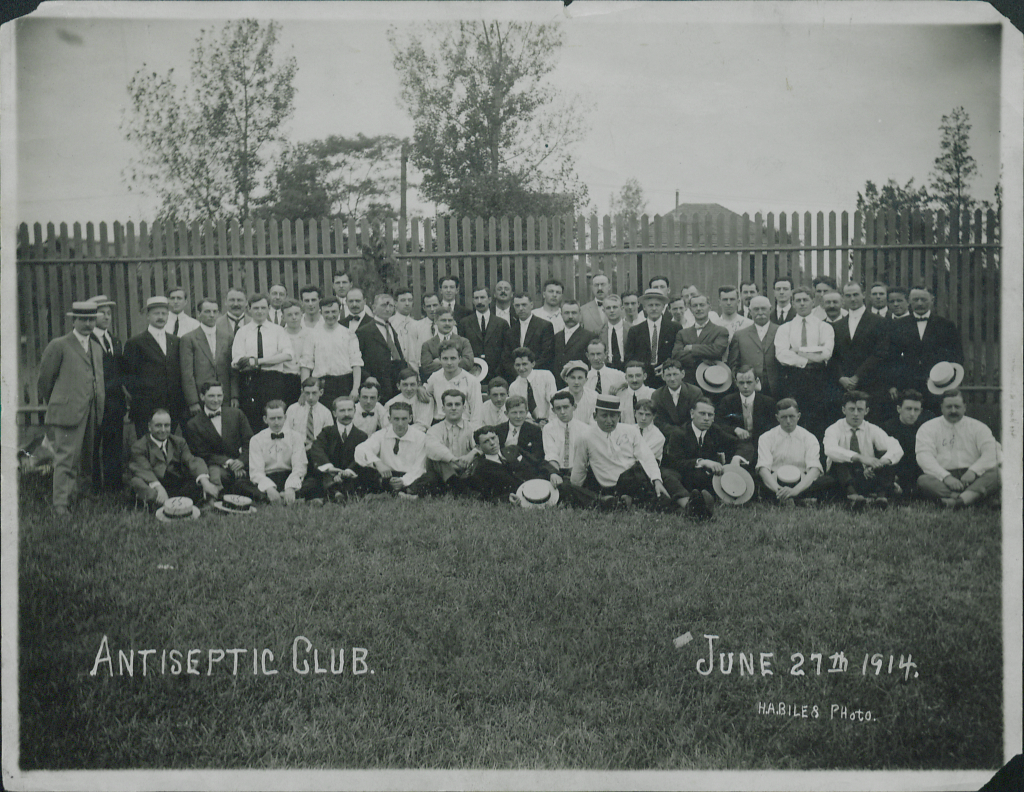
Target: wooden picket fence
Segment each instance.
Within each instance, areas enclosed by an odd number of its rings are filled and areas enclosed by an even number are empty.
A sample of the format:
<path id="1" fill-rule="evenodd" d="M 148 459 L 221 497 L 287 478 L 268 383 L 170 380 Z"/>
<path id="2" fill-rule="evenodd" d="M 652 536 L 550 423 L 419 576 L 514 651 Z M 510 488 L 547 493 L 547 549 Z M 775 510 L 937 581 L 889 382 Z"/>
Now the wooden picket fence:
<path id="1" fill-rule="evenodd" d="M 20 412 L 27 418 L 39 411 L 36 384 L 38 362 L 47 341 L 70 330 L 65 315 L 73 302 L 102 292 L 117 303 L 114 332 L 124 340 L 145 328 L 144 307 L 149 296 L 164 294 L 172 283 L 185 288 L 193 308 L 201 296 L 215 297 L 221 305 L 229 288 L 260 292 L 279 282 L 295 297 L 302 285 L 313 284 L 329 289 L 333 273 L 349 269 L 358 282 L 379 286 L 382 271 L 389 286 L 410 286 L 418 309 L 422 295 L 433 291 L 440 275 L 457 275 L 466 302 L 474 288 L 506 279 L 518 290 L 539 294 L 544 281 L 554 277 L 565 283 L 565 295 L 589 300 L 589 279 L 599 271 L 609 276 L 613 292 L 642 291 L 652 276 L 667 275 L 674 291 L 694 283 L 716 303 L 717 287 L 753 279 L 769 297 L 776 277 L 788 273 L 797 285 L 827 273 L 841 284 L 850 279 L 894 285 L 929 284 L 936 296 L 936 312 L 955 320 L 963 335 L 967 374 L 973 401 L 998 406 L 999 375 L 1000 249 L 997 217 L 979 212 L 950 223 L 940 214 L 799 214 L 608 217 L 474 218 L 411 219 L 407 226 L 394 220 L 380 225 L 327 219 L 138 224 L 72 224 L 19 226 L 17 258 Z"/>

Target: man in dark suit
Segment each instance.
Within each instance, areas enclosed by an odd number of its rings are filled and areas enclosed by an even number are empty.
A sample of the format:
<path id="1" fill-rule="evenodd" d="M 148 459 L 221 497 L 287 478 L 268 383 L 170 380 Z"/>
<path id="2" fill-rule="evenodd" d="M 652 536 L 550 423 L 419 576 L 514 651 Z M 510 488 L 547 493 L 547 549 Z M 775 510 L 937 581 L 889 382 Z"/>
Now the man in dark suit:
<path id="1" fill-rule="evenodd" d="M 373 322 L 372 312 L 367 310 L 364 294 L 361 289 L 352 287 L 346 296 L 340 323 L 355 333 L 361 328 Z"/>
<path id="2" fill-rule="evenodd" d="M 103 357 L 100 347 L 92 341 L 97 312 L 95 304 L 90 302 L 74 302 L 69 316 L 73 319 L 73 329 L 69 334 L 52 340 L 47 344 L 39 365 L 38 390 L 40 400 L 47 404 L 45 425 L 52 430 L 54 439 L 53 486 L 53 507 L 58 516 L 67 515 L 69 503 L 76 490 L 79 466 L 83 481 L 90 480 L 96 431 L 104 411 L 105 388 L 103 374 Z"/>
<path id="3" fill-rule="evenodd" d="M 233 288 L 228 290 L 225 300 L 225 313 L 217 319 L 216 326 L 219 331 L 222 327 L 230 333 L 232 340 L 239 329 L 250 321 L 246 314 L 247 302 L 247 295 L 241 289 Z"/>
<path id="4" fill-rule="evenodd" d="M 362 326 L 356 332 L 363 361 L 362 373 L 366 377 L 375 377 L 381 384 L 379 396 L 381 402 L 387 402 L 398 393 L 398 374 L 407 367 L 395 332 L 389 321 L 395 312 L 395 303 L 393 297 L 385 292 L 376 294 L 373 305 L 374 320 Z"/>
<path id="5" fill-rule="evenodd" d="M 501 502 L 508 501 L 510 496 L 517 491 L 520 486 L 534 475 L 531 467 L 525 463 L 515 447 L 503 448 L 495 427 L 486 425 L 477 428 L 473 434 L 478 454 L 471 466 L 466 481 L 467 486 L 486 500 Z"/>
<path id="6" fill-rule="evenodd" d="M 935 315 L 933 311 L 933 297 L 926 287 L 914 287 L 910 293 L 911 315 L 893 320 L 890 326 L 891 346 L 890 356 L 893 364 L 893 381 L 890 388 L 890 394 L 894 400 L 900 390 L 913 389 L 925 395 L 925 408 L 937 413 L 941 410 L 940 397 L 930 393 L 926 386 L 930 370 L 936 363 L 943 362 L 963 364 L 963 353 L 960 332 L 952 321 Z"/>
<path id="7" fill-rule="evenodd" d="M 888 396 L 884 365 L 888 357 L 889 339 L 887 320 L 867 309 L 862 286 L 852 281 L 844 286 L 843 292 L 848 314 L 834 323 L 834 347 L 832 359 L 832 372 L 840 387 L 829 407 L 831 419 L 837 419 L 843 409 L 840 403 L 843 394 L 856 390 L 867 394 L 874 424 L 879 425 L 893 416 L 892 399 Z"/>
<path id="8" fill-rule="evenodd" d="M 457 325 L 465 318 L 471 314 L 471 310 L 458 302 L 460 294 L 460 282 L 458 277 L 454 275 L 444 275 L 438 279 L 438 292 L 441 303 L 441 308 L 446 308 L 451 311 Z"/>
<path id="9" fill-rule="evenodd" d="M 152 509 L 162 506 L 169 497 L 188 497 L 196 501 L 204 497 L 217 498 L 221 489 L 212 483 L 206 464 L 202 459 L 194 456 L 183 438 L 171 434 L 171 417 L 165 409 L 157 408 L 148 424 L 148 430 L 132 445 L 129 466 L 131 487 L 138 499 Z"/>
<path id="10" fill-rule="evenodd" d="M 576 300 L 570 299 L 563 302 L 561 315 L 565 328 L 554 335 L 553 350 L 553 370 L 558 388 L 562 389 L 566 386 L 561 377 L 561 371 L 565 364 L 572 360 L 584 360 L 587 346 L 596 336 L 580 324 L 581 305 Z"/>
<path id="11" fill-rule="evenodd" d="M 112 311 L 116 304 L 104 295 L 98 295 L 89 300 L 97 305 L 97 316 L 93 334 L 93 342 L 99 344 L 103 358 L 103 373 L 105 394 L 102 418 L 96 435 L 92 464 L 93 486 L 94 491 L 102 490 L 119 491 L 123 488 L 124 452 L 124 418 L 127 408 L 124 374 L 123 347 L 121 340 L 111 333 Z"/>
<path id="12" fill-rule="evenodd" d="M 690 420 L 690 410 L 695 400 L 703 396 L 702 391 L 697 387 L 684 382 L 684 375 L 680 362 L 670 358 L 663 366 L 664 385 L 655 390 L 651 398 L 654 408 L 654 423 L 667 438 L 672 432 L 685 426 Z"/>
<path id="13" fill-rule="evenodd" d="M 223 396 L 229 405 L 238 406 L 238 373 L 231 365 L 231 349 L 233 336 L 226 324 L 218 325 L 218 303 L 209 298 L 200 300 L 198 307 L 200 327 L 191 331 L 181 338 L 180 349 L 183 393 L 191 415 L 196 416 L 201 410 L 201 400 L 200 386 L 207 381 L 218 381 L 224 388 Z"/>
<path id="14" fill-rule="evenodd" d="M 736 331 L 730 344 L 728 356 L 728 363 L 731 369 L 735 371 L 744 366 L 752 367 L 765 395 L 775 395 L 778 389 L 778 366 L 775 354 L 774 340 L 778 326 L 770 322 L 771 307 L 767 298 L 756 294 L 750 301 L 749 310 L 753 325 Z"/>
<path id="15" fill-rule="evenodd" d="M 776 278 L 773 284 L 773 288 L 775 299 L 775 304 L 772 309 L 772 322 L 780 326 L 794 319 L 797 314 L 792 302 L 793 286 L 792 278 L 786 274 Z"/>
<path id="16" fill-rule="evenodd" d="M 697 294 L 690 300 L 690 309 L 694 319 L 694 325 L 681 329 L 677 334 L 672 356 L 681 362 L 684 368 L 686 380 L 692 384 L 696 382 L 695 369 L 702 363 L 722 362 L 726 355 L 729 343 L 729 329 L 710 321 L 708 299 L 705 295 Z"/>
<path id="17" fill-rule="evenodd" d="M 525 347 L 531 350 L 536 358 L 535 368 L 552 371 L 554 355 L 554 331 L 551 323 L 533 314 L 533 302 L 528 293 L 520 292 L 514 296 L 513 305 L 516 316 L 511 325 L 516 348 Z"/>
<path id="18" fill-rule="evenodd" d="M 508 323 L 493 313 L 490 307 L 491 298 L 487 288 L 479 288 L 472 293 L 474 312 L 462 319 L 459 325 L 459 334 L 470 342 L 474 356 L 483 358 L 488 363 L 488 379 L 495 377 L 513 378 L 515 374 L 512 361 L 512 352 L 517 347 L 513 333 Z"/>
<path id="19" fill-rule="evenodd" d="M 368 490 L 373 477 L 370 470 L 355 463 L 354 454 L 356 446 L 367 440 L 367 435 L 353 425 L 356 406 L 351 396 L 338 396 L 333 405 L 334 423 L 322 429 L 309 451 L 309 476 L 320 475 L 324 495 L 336 501 L 345 499 L 352 495 Z"/>
<path id="20" fill-rule="evenodd" d="M 532 466 L 539 475 L 544 466 L 544 454 L 542 430 L 540 426 L 527 420 L 529 413 L 526 397 L 517 395 L 509 397 L 505 404 L 508 420 L 495 426 L 502 449 L 513 445 L 519 448 L 526 463 Z"/>
<path id="21" fill-rule="evenodd" d="M 637 360 L 645 364 L 645 382 L 656 390 L 665 384 L 662 373 L 662 367 L 671 356 L 679 332 L 682 328 L 676 323 L 663 315 L 669 299 L 658 289 L 647 289 L 640 300 L 646 320 L 631 327 L 627 333 L 625 349 L 625 361 Z"/>
<path id="22" fill-rule="evenodd" d="M 211 482 L 218 488 L 253 498 L 259 498 L 259 490 L 249 481 L 247 471 L 248 445 L 253 433 L 247 419 L 240 409 L 224 405 L 224 387 L 218 381 L 206 381 L 200 387 L 201 410 L 190 418 L 185 427 L 184 435 L 192 454 L 206 462 Z"/>
<path id="23" fill-rule="evenodd" d="M 756 391 L 758 380 L 756 373 L 750 365 L 743 365 L 734 371 L 734 382 L 738 390 L 723 397 L 716 410 L 715 426 L 726 435 L 736 441 L 736 453 L 751 462 L 751 470 L 756 469 L 756 452 L 758 440 L 762 434 L 775 426 L 776 403 L 774 399 Z"/>
<path id="24" fill-rule="evenodd" d="M 749 461 L 735 456 L 736 442 L 715 425 L 715 407 L 707 397 L 701 396 L 695 400 L 690 411 L 690 422 L 667 437 L 662 464 L 662 469 L 666 476 L 675 476 L 685 490 L 692 494 L 694 490 L 712 492 L 714 475 L 723 472 L 723 458 L 728 462 L 741 463 Z"/>
<path id="25" fill-rule="evenodd" d="M 187 414 L 181 382 L 180 339 L 164 331 L 169 312 L 167 298 L 156 296 L 147 301 L 147 329 L 127 341 L 124 347 L 126 385 L 130 398 L 130 417 L 135 426 L 136 437 L 141 438 L 145 435 L 154 410 L 159 407 L 166 409 L 171 417 L 172 429 L 180 428 L 184 423 Z"/>
<path id="26" fill-rule="evenodd" d="M 435 316 L 437 334 L 432 336 L 421 345 L 420 373 L 424 382 L 432 374 L 441 369 L 440 356 L 440 348 L 443 342 L 451 340 L 455 345 L 460 355 L 459 366 L 466 371 L 470 371 L 473 366 L 473 351 L 470 341 L 456 334 L 454 316 L 449 309 L 440 308 Z"/>

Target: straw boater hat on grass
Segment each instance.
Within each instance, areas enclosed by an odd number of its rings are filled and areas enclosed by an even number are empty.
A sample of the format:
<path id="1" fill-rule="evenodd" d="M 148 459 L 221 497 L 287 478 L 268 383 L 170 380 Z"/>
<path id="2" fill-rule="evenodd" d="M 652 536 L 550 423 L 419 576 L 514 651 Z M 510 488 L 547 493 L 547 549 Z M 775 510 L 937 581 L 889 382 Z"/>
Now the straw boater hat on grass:
<path id="1" fill-rule="evenodd" d="M 517 491 L 515 496 L 520 505 L 526 508 L 544 508 L 554 506 L 559 502 L 559 492 L 547 479 L 532 479 L 523 483 Z"/>
<path id="2" fill-rule="evenodd" d="M 728 390 L 732 384 L 732 373 L 729 367 L 723 362 L 717 361 L 713 363 L 703 362 L 697 367 L 695 377 L 698 385 L 705 391 L 712 393 L 722 393 Z"/>
<path id="3" fill-rule="evenodd" d="M 68 317 L 78 319 L 94 319 L 97 317 L 98 307 L 93 301 L 75 301 L 72 305 L 72 310 L 66 314 Z"/>
<path id="4" fill-rule="evenodd" d="M 930 369 L 927 385 L 929 391 L 934 394 L 939 395 L 951 389 L 959 387 L 963 380 L 965 372 L 964 368 L 961 364 L 950 362 L 939 362 Z"/>
<path id="5" fill-rule="evenodd" d="M 194 505 L 192 499 L 185 497 L 176 497 L 167 499 L 162 507 L 157 510 L 156 514 L 156 518 L 163 522 L 175 522 L 185 520 L 192 520 L 197 519 L 200 515 L 200 511 L 199 507 Z"/>
<path id="6" fill-rule="evenodd" d="M 738 464 L 730 464 L 724 466 L 721 474 L 714 477 L 712 482 L 715 491 L 722 503 L 739 505 L 750 500 L 754 493 L 754 482 L 750 473 Z"/>
<path id="7" fill-rule="evenodd" d="M 247 514 L 256 512 L 256 508 L 252 504 L 252 499 L 244 496 L 228 494 L 223 496 L 221 501 L 214 502 L 213 506 L 220 511 L 229 514 Z"/>

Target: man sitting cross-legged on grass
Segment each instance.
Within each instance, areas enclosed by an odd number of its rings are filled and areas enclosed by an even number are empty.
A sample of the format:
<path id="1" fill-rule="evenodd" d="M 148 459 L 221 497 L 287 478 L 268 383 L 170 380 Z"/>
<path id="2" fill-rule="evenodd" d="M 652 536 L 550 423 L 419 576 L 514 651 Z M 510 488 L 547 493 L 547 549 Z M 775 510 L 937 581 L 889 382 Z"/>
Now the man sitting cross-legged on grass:
<path id="1" fill-rule="evenodd" d="M 218 496 L 221 488 L 212 483 L 205 461 L 194 456 L 183 438 L 171 434 L 171 417 L 167 409 L 157 408 L 149 421 L 147 433 L 132 445 L 129 466 L 131 488 L 137 497 L 149 508 L 155 509 L 163 505 L 169 497 L 187 497 L 195 501 L 201 500 L 204 495 L 212 499 Z"/>
<path id="2" fill-rule="evenodd" d="M 508 420 L 506 404 L 509 394 L 508 389 L 510 384 L 503 378 L 499 376 L 491 378 L 487 386 L 488 400 L 483 403 L 481 417 L 483 425 L 496 426 Z"/>
<path id="3" fill-rule="evenodd" d="M 442 394 L 445 417 L 443 421 L 433 425 L 426 433 L 426 452 L 427 458 L 426 473 L 420 483 L 420 494 L 463 494 L 466 490 L 466 478 L 470 466 L 476 457 L 473 429 L 464 417 L 465 395 L 457 389 L 451 389 Z"/>
<path id="4" fill-rule="evenodd" d="M 221 383 L 211 381 L 200 384 L 199 391 L 202 408 L 200 412 L 192 417 L 185 426 L 184 436 L 192 453 L 206 463 L 211 481 L 215 486 L 228 492 L 255 498 L 258 494 L 247 473 L 248 447 L 253 433 L 244 414 L 240 409 L 224 405 L 224 392 Z"/>
<path id="5" fill-rule="evenodd" d="M 824 451 L 830 464 L 830 473 L 845 492 L 847 500 L 853 508 L 862 508 L 866 503 L 883 509 L 888 507 L 888 498 L 892 495 L 896 464 L 904 454 L 899 443 L 878 427 L 866 421 L 869 396 L 864 392 L 853 390 L 845 393 L 842 399 L 843 418 L 827 428 L 824 435 Z"/>
<path id="6" fill-rule="evenodd" d="M 338 396 L 334 402 L 334 422 L 321 431 L 309 452 L 309 467 L 319 472 L 323 494 L 336 501 L 344 499 L 359 492 L 368 490 L 372 483 L 372 472 L 355 463 L 355 448 L 368 439 L 366 434 L 352 424 L 356 406 L 351 396 Z"/>
<path id="7" fill-rule="evenodd" d="M 820 459 L 820 443 L 811 433 L 799 426 L 800 414 L 796 399 L 784 398 L 776 404 L 776 418 L 779 425 L 763 434 L 758 442 L 757 469 L 762 487 L 762 497 L 768 497 L 787 507 L 792 507 L 798 499 L 814 504 L 818 498 L 828 498 L 833 495 L 835 480 L 824 474 Z M 779 481 L 779 470 L 785 467 L 795 468 L 800 477 L 792 482 Z"/>
<path id="8" fill-rule="evenodd" d="M 389 407 L 390 426 L 379 431 L 356 447 L 354 457 L 356 463 L 365 467 L 372 467 L 377 475 L 372 477 L 372 489 L 381 492 L 393 492 L 402 497 L 416 499 L 420 493 L 419 482 L 426 472 L 426 435 L 418 429 L 411 427 L 412 413 L 410 406 L 402 402 L 395 402 Z"/>
<path id="9" fill-rule="evenodd" d="M 737 453 L 756 464 L 756 448 L 761 435 L 775 426 L 776 400 L 757 391 L 758 378 L 752 366 L 744 364 L 735 371 L 733 380 L 739 392 L 726 395 L 718 405 L 716 412 L 716 426 L 726 434 L 737 441 Z"/>
<path id="10" fill-rule="evenodd" d="M 261 498 L 272 503 L 293 503 L 297 498 L 314 499 L 319 497 L 320 482 L 316 476 L 307 478 L 307 458 L 302 435 L 285 428 L 285 403 L 276 399 L 268 402 L 264 408 L 264 422 L 268 427 L 253 436 L 249 446 L 250 478 L 261 494 Z"/>
<path id="11" fill-rule="evenodd" d="M 333 417 L 329 408 L 319 401 L 323 393 L 320 382 L 316 377 L 308 377 L 303 380 L 299 400 L 287 408 L 285 416 L 285 429 L 301 436 L 304 440 L 304 448 L 308 452 L 314 441 L 321 431 L 333 422 Z"/>
<path id="12" fill-rule="evenodd" d="M 663 455 L 666 439 L 663 433 L 654 424 L 654 405 L 650 399 L 642 399 L 637 402 L 635 413 L 636 425 L 645 441 L 651 449 L 659 465 L 662 463 Z"/>
<path id="13" fill-rule="evenodd" d="M 714 424 L 715 408 L 710 399 L 702 396 L 696 399 L 690 411 L 691 419 L 689 426 L 670 432 L 666 441 L 662 466 L 666 481 L 689 492 L 691 513 L 697 517 L 707 517 L 707 506 L 714 501 L 712 482 L 716 474 L 722 474 L 725 459 L 735 464 L 748 465 L 750 460 L 736 454 L 736 441 L 729 437 Z"/>
<path id="14" fill-rule="evenodd" d="M 465 417 L 474 428 L 480 424 L 479 420 L 482 408 L 481 391 L 479 381 L 460 366 L 460 357 L 457 345 L 451 339 L 441 343 L 439 354 L 441 365 L 441 369 L 431 374 L 426 383 L 420 390 L 420 400 L 425 401 L 432 401 L 434 405 L 434 422 L 444 420 L 443 394 L 450 389 L 460 390 L 466 398 Z"/>
<path id="15" fill-rule="evenodd" d="M 412 426 L 424 432 L 432 425 L 434 412 L 432 403 L 421 401 L 418 397 L 420 378 L 412 368 L 402 370 L 399 374 L 399 393 L 385 404 L 385 408 L 388 412 L 388 419 L 386 425 L 390 425 L 390 405 L 400 402 L 408 404 L 412 411 Z"/>
<path id="16" fill-rule="evenodd" d="M 520 485 L 531 478 L 534 474 L 531 466 L 524 462 L 516 447 L 502 448 L 496 427 L 486 425 L 474 431 L 473 437 L 476 444 L 478 457 L 473 464 L 466 482 L 471 491 L 475 492 L 487 500 L 499 502 L 508 501 L 511 495 L 516 492 Z"/>
<path id="17" fill-rule="evenodd" d="M 535 368 L 536 355 L 530 348 L 518 347 L 513 352 L 513 364 L 518 377 L 509 385 L 509 395 L 523 396 L 527 401 L 527 409 L 531 420 L 542 426 L 549 420 L 550 399 L 556 391 L 555 376 L 549 371 Z"/>
<path id="18" fill-rule="evenodd" d="M 381 388 L 380 384 L 376 379 L 371 377 L 363 382 L 359 390 L 359 398 L 353 423 L 358 428 L 368 437 L 389 425 L 389 411 L 378 401 Z"/>
<path id="19" fill-rule="evenodd" d="M 921 392 L 911 389 L 899 392 L 896 404 L 897 417 L 888 420 L 882 426 L 883 431 L 898 441 L 903 451 L 903 457 L 894 465 L 896 478 L 894 489 L 896 495 L 910 497 L 916 494 L 917 482 L 922 473 L 916 458 L 916 440 L 917 432 L 924 423 L 936 417 L 932 412 L 923 409 L 923 398 Z"/>
<path id="20" fill-rule="evenodd" d="M 971 505 L 1000 490 L 1001 482 L 999 464 L 1000 448 L 991 431 L 984 423 L 966 416 L 963 396 L 958 389 L 951 389 L 942 394 L 940 406 L 942 415 L 925 423 L 917 432 L 916 455 L 922 474 L 918 480 L 918 487 L 924 497 L 940 500 L 946 507 L 959 508 Z"/>
<path id="21" fill-rule="evenodd" d="M 521 396 L 511 396 L 505 403 L 508 416 L 508 420 L 495 426 L 501 447 L 513 446 L 519 449 L 526 464 L 532 465 L 537 473 L 542 473 L 544 450 L 543 431 L 541 427 L 527 420 L 528 415 L 526 399 Z"/>
<path id="22" fill-rule="evenodd" d="M 686 498 L 680 490 L 670 493 L 662 479 L 662 473 L 651 450 L 640 434 L 638 427 L 619 423 L 620 408 L 618 397 L 598 396 L 596 402 L 594 422 L 579 439 L 570 481 L 578 488 L 584 488 L 587 497 L 581 498 L 579 489 L 573 493 L 573 499 L 578 505 L 627 506 L 634 501 L 648 507 L 668 507 L 674 501 L 682 507 L 686 505 Z"/>

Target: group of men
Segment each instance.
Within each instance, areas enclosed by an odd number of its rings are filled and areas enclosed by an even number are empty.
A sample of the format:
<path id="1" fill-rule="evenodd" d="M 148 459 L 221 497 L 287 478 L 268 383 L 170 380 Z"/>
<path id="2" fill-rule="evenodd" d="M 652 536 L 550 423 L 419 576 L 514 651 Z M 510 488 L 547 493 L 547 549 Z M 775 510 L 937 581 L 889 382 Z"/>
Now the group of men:
<path id="1" fill-rule="evenodd" d="M 180 287 L 147 301 L 147 329 L 122 343 L 111 333 L 114 302 L 101 295 L 72 307 L 73 331 L 49 343 L 40 365 L 39 392 L 55 439 L 53 507 L 66 514 L 83 467 L 82 489 L 130 489 L 140 502 L 157 507 L 176 494 L 212 500 L 229 491 L 269 502 L 337 499 L 379 490 L 411 498 L 449 492 L 519 502 L 615 507 L 634 503 L 706 519 L 717 502 L 744 503 L 756 495 L 783 505 L 838 499 L 856 508 L 885 507 L 893 497 L 919 495 L 961 508 L 999 490 L 1000 447 L 987 426 L 964 415 L 962 350 L 956 325 L 932 312 L 932 296 L 926 288 L 892 289 L 816 278 L 811 287 L 796 287 L 786 276 L 775 279 L 772 302 L 751 282 L 718 288 L 718 313 L 694 285 L 673 296 L 668 277 L 654 276 L 643 293 L 613 294 L 605 274 L 593 275 L 589 302 L 566 299 L 562 282 L 543 283 L 541 305 L 507 281 L 469 291 L 472 308 L 459 304 L 460 280 L 446 275 L 422 301 L 422 319 L 413 319 L 414 292 L 377 293 L 369 305 L 347 273 L 336 274 L 330 296 L 307 284 L 293 300 L 279 283 L 264 293 L 227 292 L 223 314 L 214 298 L 197 301 L 197 319 L 187 315 L 188 295 Z M 126 413 L 136 432 L 125 475 L 123 423 Z"/>

